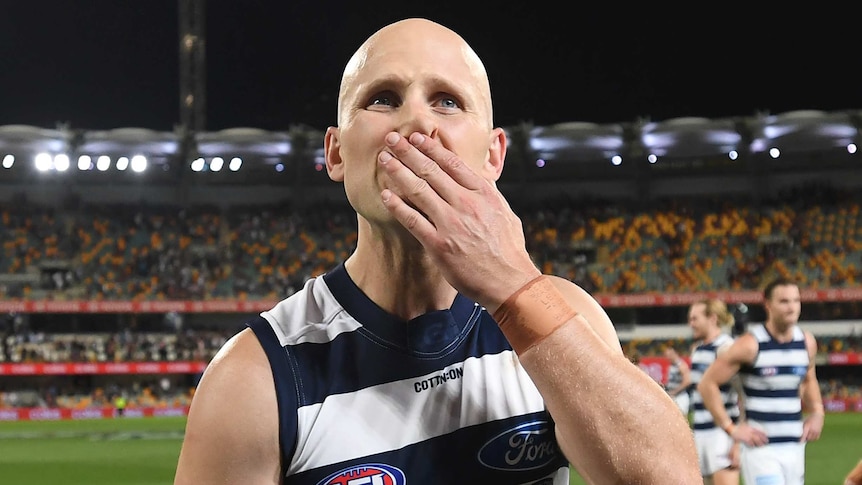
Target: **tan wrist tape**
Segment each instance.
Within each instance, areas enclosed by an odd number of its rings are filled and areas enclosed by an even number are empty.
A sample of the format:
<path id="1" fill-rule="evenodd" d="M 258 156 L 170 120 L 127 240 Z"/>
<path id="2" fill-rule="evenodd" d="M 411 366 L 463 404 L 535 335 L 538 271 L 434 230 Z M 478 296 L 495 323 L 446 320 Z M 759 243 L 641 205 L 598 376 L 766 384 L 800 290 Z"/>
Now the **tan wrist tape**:
<path id="1" fill-rule="evenodd" d="M 494 312 L 493 316 L 505 336 L 517 354 L 521 354 L 538 343 L 568 321 L 578 314 L 575 310 L 571 308 L 560 292 L 554 285 L 550 278 L 544 275 L 540 275 L 529 282 L 513 294 Z"/>

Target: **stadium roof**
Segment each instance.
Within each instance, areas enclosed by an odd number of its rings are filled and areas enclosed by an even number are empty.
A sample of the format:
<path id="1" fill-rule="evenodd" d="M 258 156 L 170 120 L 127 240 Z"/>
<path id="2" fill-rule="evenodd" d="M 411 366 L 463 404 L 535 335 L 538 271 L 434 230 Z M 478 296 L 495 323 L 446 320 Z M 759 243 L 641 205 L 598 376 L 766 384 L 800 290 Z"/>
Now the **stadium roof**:
<path id="1" fill-rule="evenodd" d="M 861 110 L 825 111 L 805 110 L 743 117 L 716 119 L 689 117 L 655 121 L 645 120 L 629 123 L 603 124 L 572 122 L 546 126 L 516 126 L 507 128 L 513 152 L 520 153 L 524 163 L 539 166 L 577 166 L 587 164 L 618 165 L 636 163 L 660 163 L 664 160 L 686 160 L 719 157 L 732 159 L 763 154 L 787 155 L 834 151 L 854 154 L 860 139 Z M 45 171 L 125 169 L 131 157 L 146 157 L 144 168 L 161 165 L 164 171 L 173 170 L 215 171 L 228 166 L 227 160 L 241 160 L 230 167 L 235 171 L 282 171 L 287 166 L 296 163 L 321 170 L 323 133 L 300 126 L 281 133 L 248 127 L 240 127 L 211 132 L 186 134 L 180 128 L 171 133 L 131 127 L 100 131 L 81 131 L 64 125 L 52 129 L 23 125 L 0 125 L 0 182 L 10 173 L 40 163 L 39 170 Z"/>

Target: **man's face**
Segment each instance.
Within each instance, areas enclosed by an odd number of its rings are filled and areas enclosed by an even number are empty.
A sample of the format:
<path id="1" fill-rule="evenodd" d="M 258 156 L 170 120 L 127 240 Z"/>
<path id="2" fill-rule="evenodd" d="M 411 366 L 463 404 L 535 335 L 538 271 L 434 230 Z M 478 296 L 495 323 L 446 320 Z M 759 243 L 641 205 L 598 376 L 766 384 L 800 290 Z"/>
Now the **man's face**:
<path id="1" fill-rule="evenodd" d="M 697 303 L 690 306 L 688 317 L 688 323 L 692 331 L 693 339 L 698 340 L 705 338 L 708 334 L 708 330 L 713 323 L 710 318 L 706 314 L 706 305 L 703 303 Z"/>
<path id="2" fill-rule="evenodd" d="M 428 32 L 398 33 L 391 31 L 375 38 L 353 58 L 345 73 L 339 104 L 339 125 L 334 136 L 327 136 L 327 165 L 331 179 L 344 182 L 348 198 L 356 210 L 368 220 L 393 221 L 380 201 L 381 189 L 390 188 L 388 177 L 377 163 L 378 155 L 385 149 L 384 136 L 393 130 L 406 137 L 417 131 L 438 140 L 474 170 L 489 179 L 496 179 L 498 173 L 488 166 L 489 150 L 496 141 L 491 119 L 490 95 L 484 69 L 468 52 L 465 45 L 456 37 L 432 29 Z"/>
<path id="3" fill-rule="evenodd" d="M 798 322 L 801 311 L 801 298 L 798 286 L 794 285 L 783 285 L 774 287 L 770 299 L 765 301 L 765 306 L 769 317 L 771 321 L 781 328 L 786 328 Z"/>

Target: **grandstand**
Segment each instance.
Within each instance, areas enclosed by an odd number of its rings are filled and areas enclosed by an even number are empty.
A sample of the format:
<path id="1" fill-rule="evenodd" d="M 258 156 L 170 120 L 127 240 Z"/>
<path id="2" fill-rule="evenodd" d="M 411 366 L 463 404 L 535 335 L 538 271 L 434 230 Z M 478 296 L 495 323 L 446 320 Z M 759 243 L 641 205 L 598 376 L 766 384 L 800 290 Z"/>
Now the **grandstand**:
<path id="1" fill-rule="evenodd" d="M 57 409 L 62 417 L 85 416 L 93 409 L 111 416 L 113 396 L 128 395 L 132 414 L 182 413 L 193 393 L 196 380 L 217 348 L 251 316 L 297 290 L 307 280 L 346 258 L 355 244 L 355 220 L 339 185 L 330 182 L 321 164 L 322 133 L 304 126 L 278 133 L 242 127 L 215 132 L 161 132 L 132 128 L 101 131 L 0 125 L 0 313 L 0 412 L 2 419 L 46 416 L 44 409 Z M 512 143 L 500 186 L 524 219 L 529 249 L 543 270 L 568 277 L 594 294 L 610 313 L 622 340 L 660 380 L 664 369 L 655 349 L 670 344 L 685 353 L 690 342 L 684 315 L 690 303 L 703 296 L 719 296 L 754 321 L 761 320 L 759 287 L 765 279 L 780 274 L 798 280 L 803 289 L 803 321 L 820 338 L 822 383 L 833 410 L 862 409 L 857 369 L 862 363 L 862 215 L 862 171 L 857 170 L 860 111 L 806 111 L 711 120 L 694 118 L 612 124 L 572 123 L 543 127 L 524 125 L 506 128 Z"/>

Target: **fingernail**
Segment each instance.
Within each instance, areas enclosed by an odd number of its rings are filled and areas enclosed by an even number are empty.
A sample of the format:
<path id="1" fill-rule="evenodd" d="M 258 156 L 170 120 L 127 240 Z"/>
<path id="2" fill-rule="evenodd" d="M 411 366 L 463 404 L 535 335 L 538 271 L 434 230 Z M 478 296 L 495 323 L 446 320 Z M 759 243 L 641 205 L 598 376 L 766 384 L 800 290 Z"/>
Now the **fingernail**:
<path id="1" fill-rule="evenodd" d="M 399 141 L 400 137 L 397 133 L 392 132 L 387 135 L 386 134 L 385 140 L 388 145 L 394 145 Z"/>
<path id="2" fill-rule="evenodd" d="M 380 153 L 379 157 L 379 161 L 384 164 L 385 164 L 390 161 L 393 157 L 392 156 L 389 152 L 385 152 L 385 151 Z"/>
<path id="3" fill-rule="evenodd" d="M 409 141 L 414 145 L 420 145 L 424 142 L 425 138 L 423 134 L 415 133 L 410 136 Z"/>

